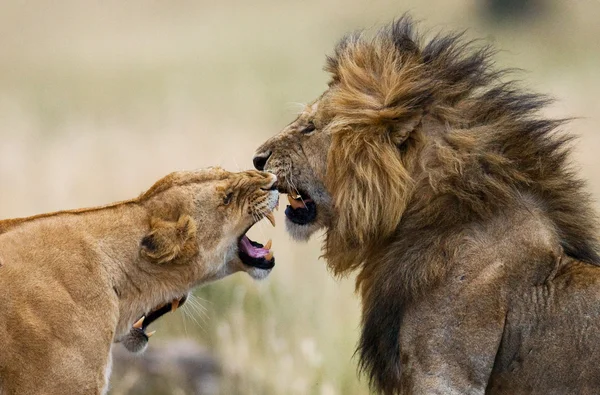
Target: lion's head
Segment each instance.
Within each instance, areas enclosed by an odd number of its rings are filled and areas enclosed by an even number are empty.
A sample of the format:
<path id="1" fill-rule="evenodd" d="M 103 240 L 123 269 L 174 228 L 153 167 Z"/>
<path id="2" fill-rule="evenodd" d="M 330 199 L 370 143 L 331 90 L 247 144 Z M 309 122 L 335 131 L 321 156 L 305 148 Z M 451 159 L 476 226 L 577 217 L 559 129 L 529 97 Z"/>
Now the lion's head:
<path id="1" fill-rule="evenodd" d="M 279 134 L 266 142 L 258 149 L 254 160 L 255 168 L 276 173 L 280 180 L 280 191 L 288 193 L 290 204 L 286 211 L 286 227 L 295 238 L 303 240 L 322 227 L 327 230 L 325 256 L 334 272 L 341 273 L 356 267 L 367 258 L 366 253 L 393 233 L 413 193 L 425 145 L 434 143 L 435 135 L 444 124 L 434 114 L 436 103 L 442 110 L 443 102 L 450 100 L 446 92 L 433 93 L 444 81 L 435 82 L 428 63 L 440 62 L 445 59 L 432 59 L 433 51 L 451 50 L 451 48 L 431 48 L 423 51 L 413 39 L 410 21 L 404 19 L 380 31 L 372 41 L 359 34 L 344 38 L 338 45 L 334 55 L 328 58 L 326 68 L 331 75 L 328 89 Z M 454 98 L 463 94 L 466 87 L 455 87 Z M 426 115 L 427 127 L 422 126 Z"/>

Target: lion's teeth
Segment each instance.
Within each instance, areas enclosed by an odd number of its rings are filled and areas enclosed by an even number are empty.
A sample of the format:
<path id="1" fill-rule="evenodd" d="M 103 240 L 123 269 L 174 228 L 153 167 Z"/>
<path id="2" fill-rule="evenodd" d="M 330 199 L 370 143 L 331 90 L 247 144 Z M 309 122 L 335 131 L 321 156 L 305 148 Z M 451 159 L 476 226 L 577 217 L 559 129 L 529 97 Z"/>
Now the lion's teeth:
<path id="1" fill-rule="evenodd" d="M 264 257 L 267 261 L 271 261 L 273 257 L 273 252 L 271 251 Z"/>
<path id="2" fill-rule="evenodd" d="M 145 318 L 145 316 L 142 316 L 138 321 L 133 324 L 133 328 L 140 329 L 141 329 Z"/>
<path id="3" fill-rule="evenodd" d="M 290 206 L 294 209 L 302 208 L 306 208 L 306 207 L 303 201 L 294 198 L 290 195 L 288 195 L 288 200 L 290 204 Z"/>
<path id="4" fill-rule="evenodd" d="M 157 331 L 152 331 L 148 333 L 146 333 L 147 338 L 149 338 L 155 334 L 156 332 Z"/>
<path id="5" fill-rule="evenodd" d="M 269 221 L 272 225 L 274 228 L 276 225 L 275 218 L 273 213 L 271 212 L 270 212 L 264 216 L 269 220 Z"/>
<path id="6" fill-rule="evenodd" d="M 173 312 L 178 308 L 179 304 L 179 299 L 174 299 L 171 303 L 171 312 Z"/>
<path id="7" fill-rule="evenodd" d="M 267 243 L 264 246 L 265 249 L 270 250 L 272 245 L 272 241 L 270 238 Z"/>

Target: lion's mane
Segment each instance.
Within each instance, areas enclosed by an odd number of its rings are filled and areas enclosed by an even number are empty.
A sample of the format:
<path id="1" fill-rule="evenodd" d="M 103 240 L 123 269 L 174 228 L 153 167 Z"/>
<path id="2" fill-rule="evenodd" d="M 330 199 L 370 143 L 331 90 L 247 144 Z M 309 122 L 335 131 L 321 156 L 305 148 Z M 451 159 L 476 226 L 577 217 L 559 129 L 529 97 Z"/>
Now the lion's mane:
<path id="1" fill-rule="evenodd" d="M 332 270 L 338 275 L 359 268 L 357 287 L 364 297 L 363 331 L 358 350 L 361 368 L 369 377 L 375 388 L 389 394 L 396 388 L 400 358 L 398 335 L 406 302 L 430 289 L 443 277 L 454 252 L 459 248 L 461 225 L 482 221 L 515 204 L 526 195 L 542 208 L 552 224 L 567 255 L 595 265 L 600 264 L 595 218 L 581 180 L 575 176 L 569 164 L 569 137 L 558 129 L 566 120 L 546 119 L 540 112 L 549 102 L 546 97 L 523 91 L 513 82 L 502 82 L 508 71 L 495 69 L 490 58 L 494 50 L 465 40 L 462 34 L 446 35 L 440 34 L 427 41 L 415 30 L 414 23 L 406 16 L 380 30 L 372 39 L 358 32 L 342 39 L 327 63 L 326 70 L 332 74 L 327 112 L 335 114 L 327 172 L 327 185 L 334 197 L 337 216 L 327 235 L 325 255 Z M 434 122 L 437 126 L 434 138 L 421 132 Z"/>

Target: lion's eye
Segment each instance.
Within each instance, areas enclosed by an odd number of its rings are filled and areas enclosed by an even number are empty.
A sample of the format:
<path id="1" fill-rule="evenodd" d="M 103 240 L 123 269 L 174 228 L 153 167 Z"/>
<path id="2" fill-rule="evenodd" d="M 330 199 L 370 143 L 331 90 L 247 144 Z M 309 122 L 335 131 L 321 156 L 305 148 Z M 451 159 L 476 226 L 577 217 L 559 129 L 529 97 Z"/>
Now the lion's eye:
<path id="1" fill-rule="evenodd" d="M 309 134 L 313 132 L 316 128 L 313 122 L 309 122 L 305 128 L 301 130 L 301 133 L 304 134 Z"/>
<path id="2" fill-rule="evenodd" d="M 224 205 L 228 205 L 230 204 L 233 197 L 233 192 L 229 192 L 223 199 L 223 203 Z"/>

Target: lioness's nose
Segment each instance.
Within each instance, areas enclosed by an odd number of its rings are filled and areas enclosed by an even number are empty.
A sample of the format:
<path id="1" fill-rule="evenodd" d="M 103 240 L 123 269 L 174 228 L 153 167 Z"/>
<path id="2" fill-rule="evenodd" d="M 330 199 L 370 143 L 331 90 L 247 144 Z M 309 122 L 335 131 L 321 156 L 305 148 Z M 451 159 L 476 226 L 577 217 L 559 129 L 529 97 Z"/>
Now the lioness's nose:
<path id="1" fill-rule="evenodd" d="M 253 163 L 255 168 L 260 171 L 263 171 L 269 158 L 271 155 L 271 151 L 267 151 L 265 152 L 261 152 L 256 154 L 253 159 Z"/>

